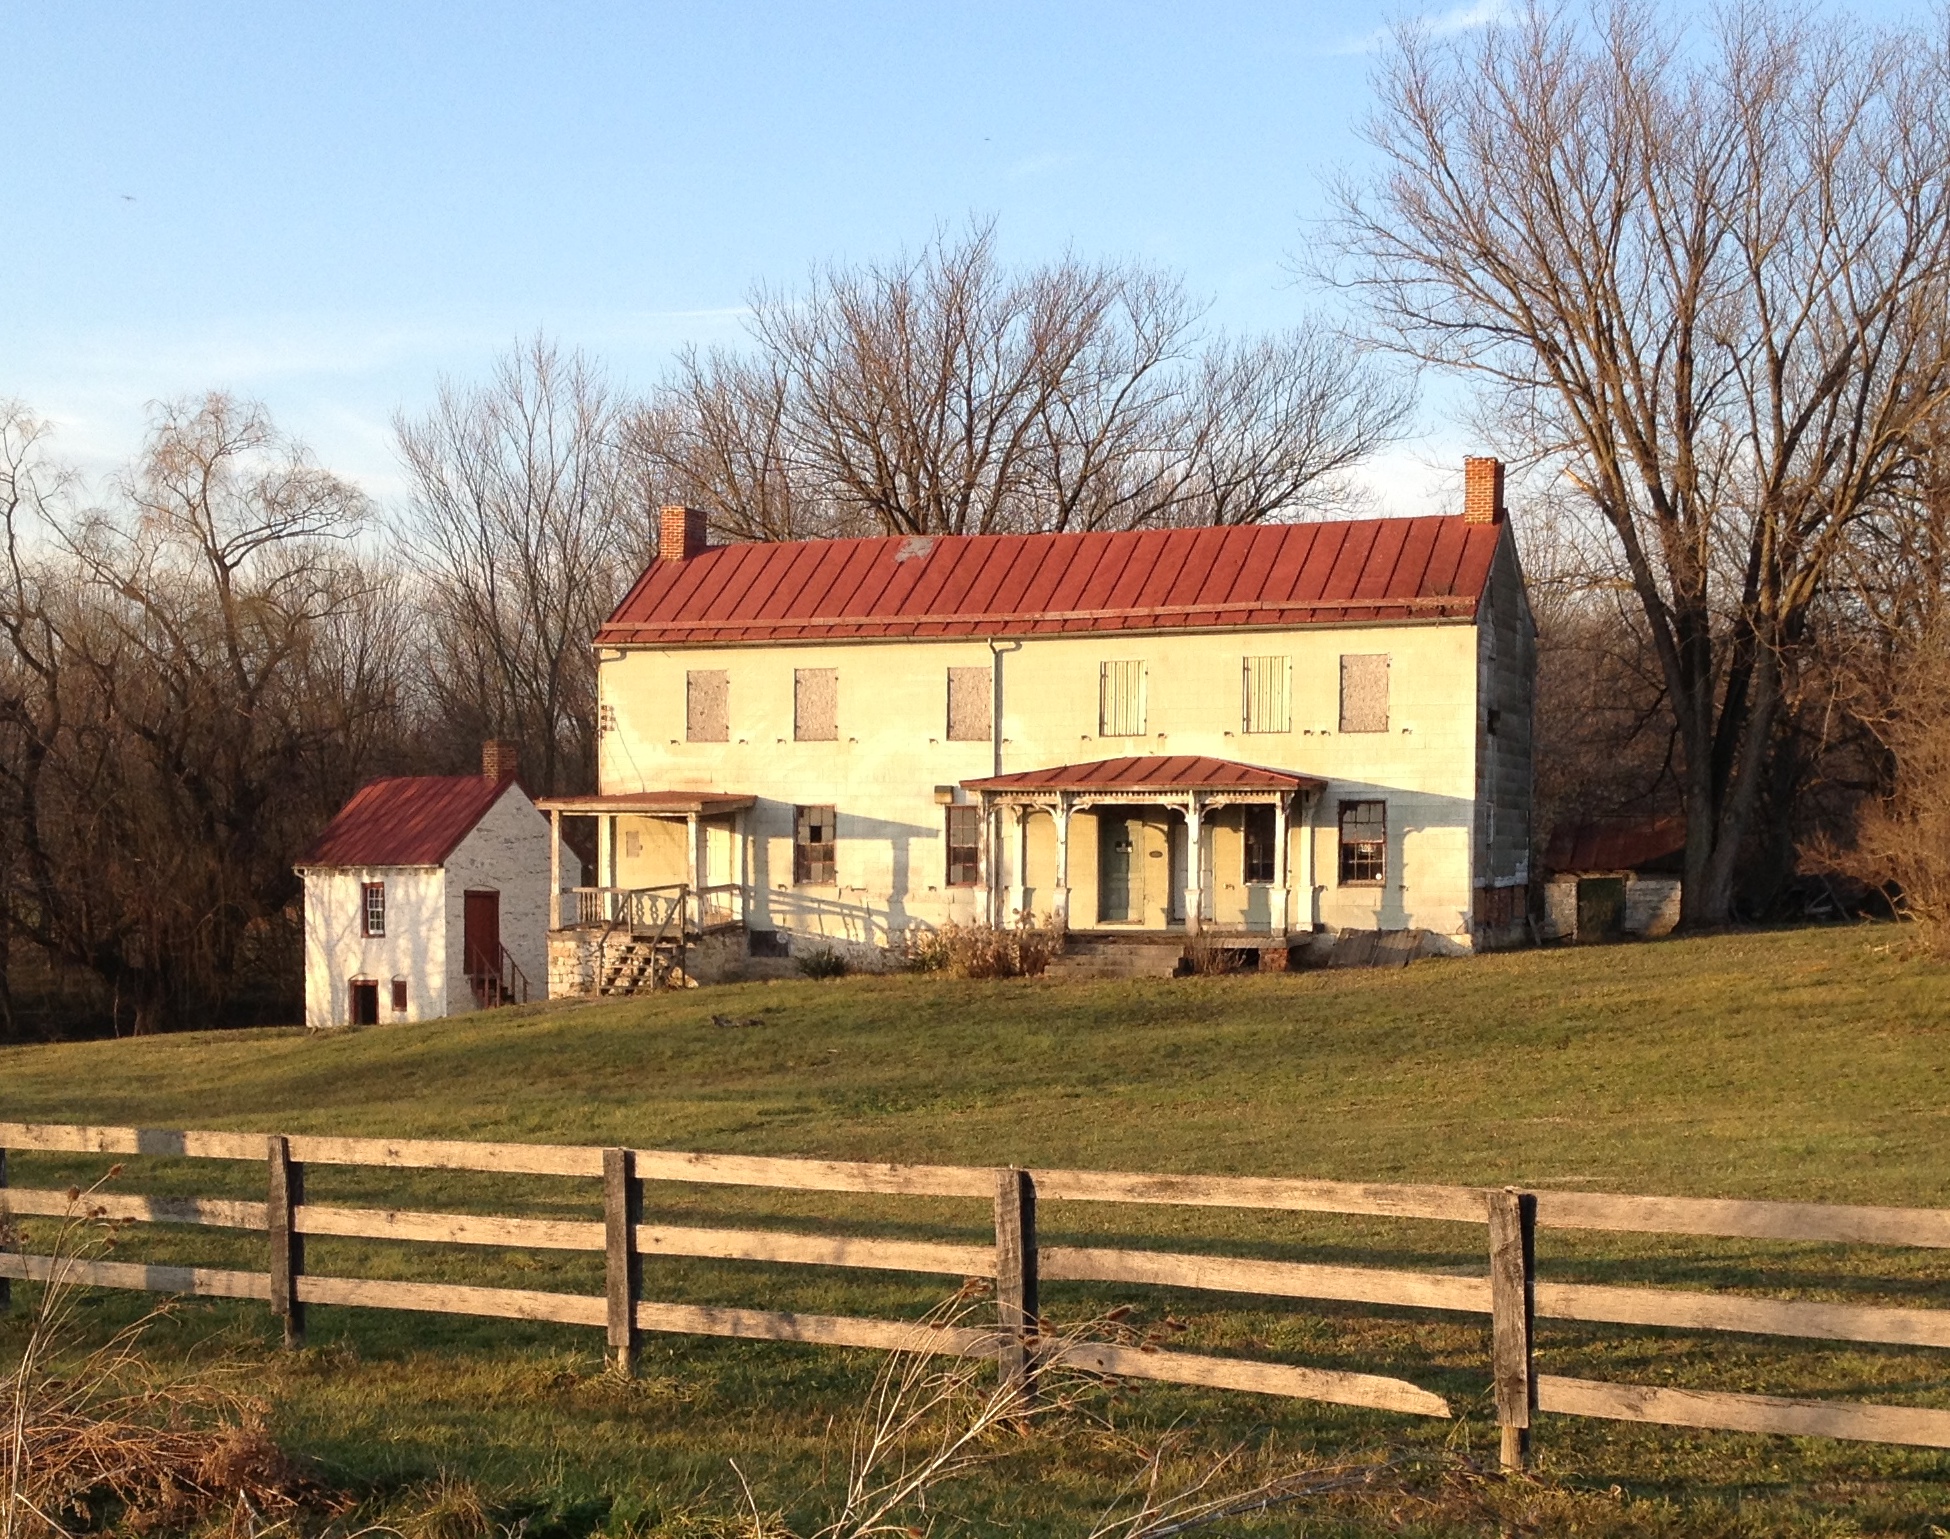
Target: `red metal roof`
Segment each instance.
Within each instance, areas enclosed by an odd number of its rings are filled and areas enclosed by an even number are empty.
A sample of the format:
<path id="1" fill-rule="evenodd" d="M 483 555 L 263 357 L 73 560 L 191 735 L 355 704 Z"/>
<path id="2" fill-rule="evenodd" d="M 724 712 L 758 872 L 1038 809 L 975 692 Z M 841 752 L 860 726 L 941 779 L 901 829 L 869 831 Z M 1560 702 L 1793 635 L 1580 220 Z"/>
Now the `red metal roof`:
<path id="1" fill-rule="evenodd" d="M 1012 773 L 961 782 L 968 789 L 996 791 L 1252 789 L 1289 791 L 1321 787 L 1325 782 L 1317 778 L 1207 756 L 1159 755 L 1126 757 Z"/>
<path id="2" fill-rule="evenodd" d="M 1552 872 L 1622 871 L 1676 873 L 1682 870 L 1686 839 L 1685 818 L 1674 815 L 1654 815 L 1565 825 L 1554 829 L 1545 851 L 1544 866 Z"/>
<path id="3" fill-rule="evenodd" d="M 514 780 L 512 775 L 493 781 L 474 775 L 401 777 L 373 781 L 362 787 L 319 835 L 296 863 L 302 867 L 436 866 L 443 862 Z"/>
<path id="4" fill-rule="evenodd" d="M 1473 618 L 1504 524 L 1434 517 L 1043 535 L 901 537 L 739 544 L 711 548 L 687 560 L 653 561 L 596 636 L 598 644 L 677 646 L 841 637 L 950 637 L 1191 628 L 1298 626 L 1380 620 Z"/>

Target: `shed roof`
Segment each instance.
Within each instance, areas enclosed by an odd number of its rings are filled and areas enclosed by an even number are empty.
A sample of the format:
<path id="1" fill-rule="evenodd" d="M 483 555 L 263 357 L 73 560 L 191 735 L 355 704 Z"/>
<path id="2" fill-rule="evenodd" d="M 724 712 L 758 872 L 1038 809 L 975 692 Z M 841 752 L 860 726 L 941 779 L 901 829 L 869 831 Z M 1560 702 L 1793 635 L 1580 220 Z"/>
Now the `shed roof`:
<path id="1" fill-rule="evenodd" d="M 1219 789 L 1291 791 L 1322 786 L 1325 782 L 1316 778 L 1208 756 L 1156 755 L 1124 757 L 1016 772 L 962 782 L 968 789 L 994 791 L 1109 790 L 1121 791 Z"/>
<path id="2" fill-rule="evenodd" d="M 709 548 L 686 559 L 653 561 L 597 634 L 597 644 L 670 646 L 835 638 L 987 636 L 1186 628 L 1281 627 L 1383 620 L 1472 618 L 1489 578 L 1504 523 L 1431 516 L 1308 523 L 1061 534 L 871 538 L 740 544 Z"/>
<path id="3" fill-rule="evenodd" d="M 514 782 L 513 774 L 492 780 L 480 775 L 396 777 L 372 781 L 360 788 L 298 860 L 299 867 L 439 866 Z"/>
<path id="4" fill-rule="evenodd" d="M 1682 871 L 1687 829 L 1683 816 L 1659 815 L 1594 821 L 1555 827 L 1547 845 L 1543 865 L 1550 871 L 1563 873 L 1621 871 L 1671 873 Z"/>

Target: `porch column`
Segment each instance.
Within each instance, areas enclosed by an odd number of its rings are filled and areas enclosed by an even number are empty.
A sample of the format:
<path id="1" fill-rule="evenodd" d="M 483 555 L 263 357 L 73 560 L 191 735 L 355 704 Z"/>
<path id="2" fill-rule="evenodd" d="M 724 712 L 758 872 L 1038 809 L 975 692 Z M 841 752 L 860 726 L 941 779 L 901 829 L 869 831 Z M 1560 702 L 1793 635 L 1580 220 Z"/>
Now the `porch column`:
<path id="1" fill-rule="evenodd" d="M 561 844 L 559 810 L 550 809 L 550 873 L 549 928 L 553 931 L 561 928 L 560 884 L 561 870 L 560 854 Z"/>
<path id="2" fill-rule="evenodd" d="M 704 853 L 699 843 L 703 836 L 700 818 L 695 811 L 686 816 L 687 844 L 687 873 L 691 899 L 696 905 L 698 926 L 701 932 L 704 922 L 704 901 L 702 889 L 706 866 Z"/>
<path id="3" fill-rule="evenodd" d="M 1316 891 L 1316 877 L 1317 811 L 1324 797 L 1324 788 L 1303 794 L 1302 831 L 1302 879 L 1303 883 L 1300 922 L 1301 928 L 1312 934 L 1317 922 Z"/>
<path id="4" fill-rule="evenodd" d="M 1202 798 L 1195 792 L 1187 798 L 1187 848 L 1188 886 L 1185 891 L 1186 926 L 1189 934 L 1196 935 L 1202 932 L 1203 917 L 1202 913 L 1204 892 L 1202 850 L 1202 820 L 1204 809 Z"/>
<path id="5" fill-rule="evenodd" d="M 1275 801 L 1275 860 L 1274 883 L 1268 894 L 1272 928 L 1275 935 L 1285 935 L 1289 929 L 1290 864 L 1289 853 L 1289 795 L 1280 792 Z"/>
<path id="6" fill-rule="evenodd" d="M 1014 819 L 1014 837 L 1011 858 L 1010 882 L 1005 895 L 1005 918 L 1012 923 L 1026 917 L 1027 895 L 1026 871 L 1027 861 L 1027 822 L 1031 809 L 1025 804 L 1015 804 L 1008 810 Z"/>
<path id="7" fill-rule="evenodd" d="M 1053 810 L 1055 825 L 1055 880 L 1051 896 L 1051 921 L 1059 929 L 1067 929 L 1069 922 L 1070 885 L 1069 874 L 1069 826 L 1072 809 L 1068 793 L 1059 793 Z"/>
<path id="8" fill-rule="evenodd" d="M 603 868 L 607 872 L 603 885 L 610 890 L 604 895 L 603 911 L 605 919 L 612 920 L 618 917 L 620 911 L 616 906 L 615 890 L 618 885 L 619 816 L 612 814 L 602 821 L 607 833 L 607 850 Z"/>

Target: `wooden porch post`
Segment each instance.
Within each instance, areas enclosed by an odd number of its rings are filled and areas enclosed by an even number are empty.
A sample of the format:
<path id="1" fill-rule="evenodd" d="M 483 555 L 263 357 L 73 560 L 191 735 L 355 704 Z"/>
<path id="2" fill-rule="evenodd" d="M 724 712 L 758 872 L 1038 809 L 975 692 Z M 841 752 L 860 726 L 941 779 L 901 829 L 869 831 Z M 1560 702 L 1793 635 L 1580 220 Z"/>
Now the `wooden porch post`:
<path id="1" fill-rule="evenodd" d="M 703 827 L 698 813 L 692 812 L 686 818 L 688 858 L 687 867 L 691 896 L 697 907 L 698 927 L 701 933 L 704 922 L 704 900 L 702 890 L 706 868 L 705 854 L 701 846 Z"/>
<path id="2" fill-rule="evenodd" d="M 1312 934 L 1316 923 L 1316 876 L 1317 812 L 1324 795 L 1324 790 L 1303 793 L 1303 807 L 1301 823 L 1302 839 L 1302 886 L 1299 927 Z"/>
<path id="3" fill-rule="evenodd" d="M 1285 793 L 1278 793 L 1275 802 L 1275 860 L 1274 885 L 1269 896 L 1273 932 L 1283 937 L 1290 928 L 1289 900 L 1290 892 L 1289 808 L 1290 797 Z"/>
<path id="4" fill-rule="evenodd" d="M 1058 792 L 1054 812 L 1055 821 L 1056 863 L 1055 879 L 1051 904 L 1052 923 L 1059 929 L 1067 929 L 1070 917 L 1069 826 L 1072 810 L 1071 800 L 1068 793 Z"/>
<path id="5" fill-rule="evenodd" d="M 1187 797 L 1187 845 L 1188 883 L 1185 893 L 1187 933 L 1191 935 L 1202 934 L 1202 913 L 1204 892 L 1202 850 L 1202 823 L 1204 808 L 1202 800 L 1194 791 Z"/>
<path id="6" fill-rule="evenodd" d="M 549 927 L 552 931 L 561 929 L 561 911 L 560 812 L 556 809 L 550 809 L 550 874 Z"/>

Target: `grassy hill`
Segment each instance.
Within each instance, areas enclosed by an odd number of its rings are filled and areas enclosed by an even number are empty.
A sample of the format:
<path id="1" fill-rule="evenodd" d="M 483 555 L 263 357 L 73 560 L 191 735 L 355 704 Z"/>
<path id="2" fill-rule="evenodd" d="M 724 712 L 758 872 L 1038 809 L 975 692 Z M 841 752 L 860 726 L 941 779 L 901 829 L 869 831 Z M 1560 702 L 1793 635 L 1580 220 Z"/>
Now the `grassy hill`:
<path id="1" fill-rule="evenodd" d="M 483 1138 L 913 1160 L 1572 1186 L 1604 1190 L 1950 1205 L 1946 1081 L 1950 973 L 1905 955 L 1896 931 L 1861 927 L 1422 963 L 1405 971 L 1070 985 L 902 977 L 742 986 L 639 1001 L 538 1008 L 355 1033 L 259 1031 L 0 1049 L 0 1119 Z M 151 1338 L 159 1356 L 208 1351 L 212 1332 L 269 1387 L 281 1439 L 382 1502 L 446 1473 L 544 1529 L 689 1532 L 744 1499 L 726 1461 L 735 1457 L 761 1502 L 806 1521 L 844 1469 L 844 1425 L 873 1371 L 869 1356 L 792 1347 L 661 1338 L 637 1387 L 603 1381 L 593 1332 L 319 1310 L 309 1353 L 277 1361 L 261 1308 L 200 1302 Z M 1950 1511 L 1950 1460 L 1928 1453 L 1551 1421 L 1539 1433 L 1547 1484 L 1520 1494 L 1428 1494 L 1391 1530 L 1358 1504 L 1304 1531 L 1474 1532 L 1514 1518 L 1595 1533 L 1810 1531 L 1915 1534 Z M 1186 1321 L 1188 1345 L 1401 1374 L 1469 1406 L 1461 1437 L 1484 1441 L 1484 1326 L 1433 1315 L 1155 1293 L 1135 1296 Z M 1942 1356 L 1546 1324 L 1541 1335 L 1550 1372 L 1950 1404 Z M 1950 1305 L 1931 1258 L 1839 1248 L 1550 1235 L 1540 1244 L 1549 1274 Z M 1045 1232 L 1303 1259 L 1374 1260 L 1481 1271 L 1480 1231 L 1278 1215 L 1051 1208 Z M 1148 1386 L 1112 1403 L 1119 1432 L 1140 1446 L 1180 1424 L 1185 1468 L 1235 1445 L 1254 1468 L 1386 1443 L 1435 1448 L 1458 1429 L 1363 1413 Z M 984 1531 L 1081 1533 L 1121 1476 L 1113 1439 L 1044 1426 L 949 1502 Z M 645 1285 L 650 1296 L 864 1313 L 921 1312 L 942 1290 L 937 1280 L 660 1261 Z M 698 1220 L 810 1223 L 981 1241 L 986 1216 L 963 1205 L 681 1189 L 657 1190 L 656 1211 Z M 591 1258 L 313 1242 L 320 1270 L 601 1291 Z M 318 1170 L 315 1198 L 594 1216 L 593 1191 L 573 1183 Z M 262 1173 L 218 1164 L 135 1161 L 123 1188 L 254 1195 Z M 156 1229 L 124 1242 L 130 1254 L 253 1266 L 249 1238 Z M 100 1162 L 18 1155 L 12 1180 L 38 1186 L 88 1176 Z M 1074 1318 L 1132 1295 L 1068 1284 L 1047 1290 L 1046 1307 Z M 103 1330 L 138 1306 L 105 1294 L 89 1307 Z M 1258 1519 L 1253 1531 L 1301 1532 L 1298 1512 Z M 20 1310 L 0 1327 L 0 1353 L 18 1347 Z"/>

